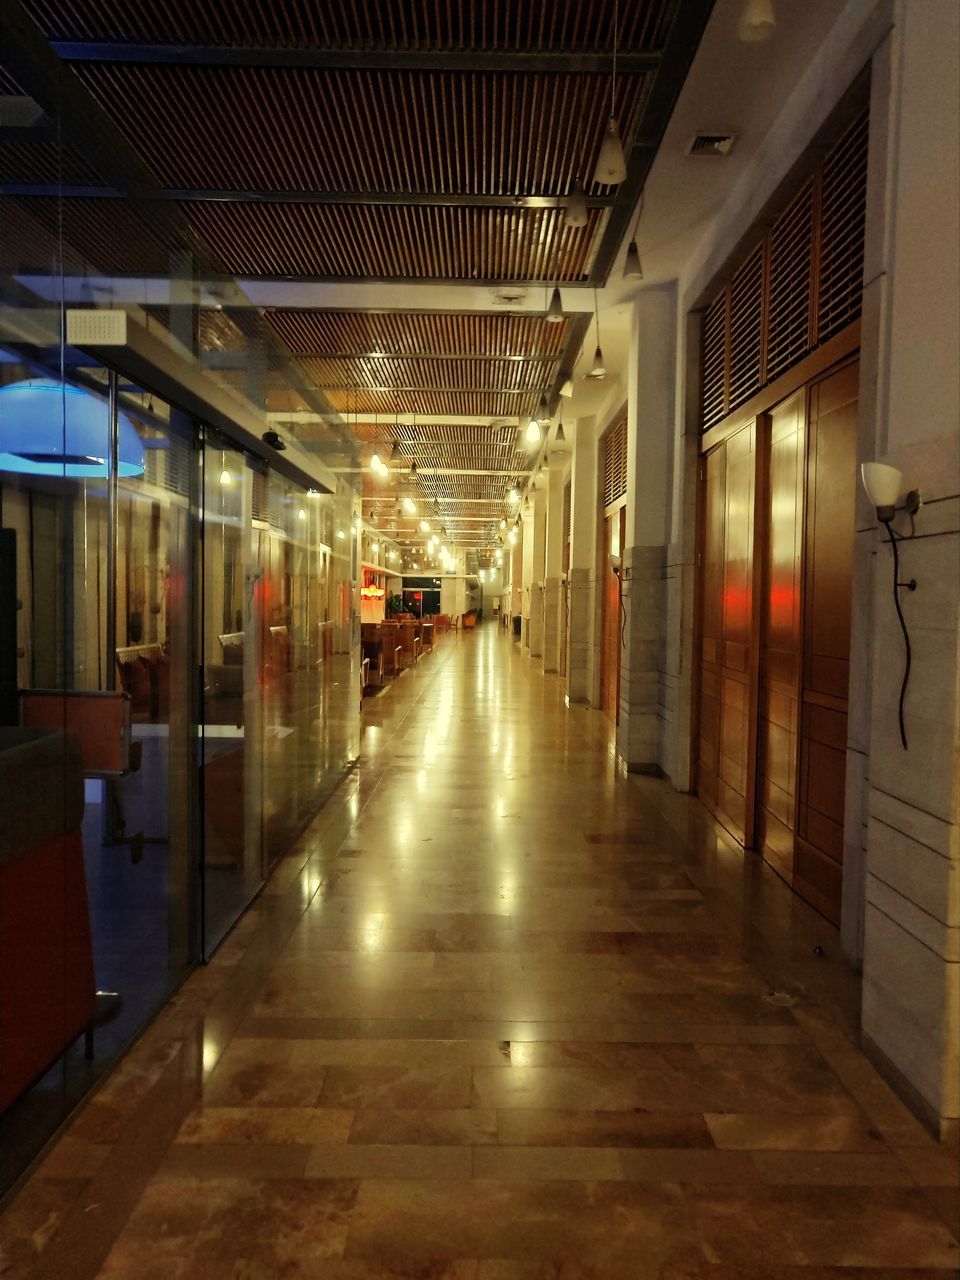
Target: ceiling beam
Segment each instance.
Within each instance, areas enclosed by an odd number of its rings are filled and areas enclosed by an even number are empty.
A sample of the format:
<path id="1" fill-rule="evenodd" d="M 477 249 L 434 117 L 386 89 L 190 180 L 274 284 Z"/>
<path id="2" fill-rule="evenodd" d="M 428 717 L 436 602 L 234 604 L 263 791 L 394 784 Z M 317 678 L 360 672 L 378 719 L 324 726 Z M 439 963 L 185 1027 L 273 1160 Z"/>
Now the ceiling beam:
<path id="1" fill-rule="evenodd" d="M 567 201 L 562 194 L 532 195 L 407 192 L 397 191 L 327 191 L 291 189 L 271 190 L 209 188 L 162 188 L 162 198 L 176 201 L 202 203 L 256 203 L 345 206 L 363 206 L 503 208 L 561 208 Z M 0 185 L 0 195 L 21 198 L 45 198 L 54 196 L 89 199 L 130 199 L 137 191 L 102 185 L 67 185 L 9 182 Z M 587 207 L 603 210 L 613 208 L 614 200 L 609 197 L 587 197 Z M 13 141 L 33 141 L 38 136 L 35 130 L 14 130 Z M 156 198 L 156 187 L 142 194 Z"/>
<path id="2" fill-rule="evenodd" d="M 479 71 L 533 73 L 611 74 L 614 66 L 613 52 L 550 50 L 470 50 L 448 49 L 408 50 L 313 48 L 268 48 L 143 42 L 54 40 L 50 44 L 59 57 L 66 62 L 99 62 L 204 66 L 213 67 L 282 68 L 341 71 L 358 70 L 468 72 Z M 617 74 L 644 74 L 658 69 L 660 53 L 620 51 L 616 55 Z"/>

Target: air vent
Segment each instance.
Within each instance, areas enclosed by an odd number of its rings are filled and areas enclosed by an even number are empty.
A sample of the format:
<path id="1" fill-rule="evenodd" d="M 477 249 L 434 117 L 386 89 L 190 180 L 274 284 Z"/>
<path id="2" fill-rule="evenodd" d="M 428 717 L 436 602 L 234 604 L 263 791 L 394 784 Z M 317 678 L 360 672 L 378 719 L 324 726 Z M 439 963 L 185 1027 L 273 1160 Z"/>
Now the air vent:
<path id="1" fill-rule="evenodd" d="M 521 288 L 513 288 L 506 286 L 497 289 L 493 291 L 493 301 L 495 305 L 501 306 L 514 307 L 522 305 L 526 298 L 526 290 Z"/>
<path id="2" fill-rule="evenodd" d="M 700 133 L 695 136 L 688 145 L 686 154 L 693 156 L 725 156 L 729 154 L 733 147 L 735 140 L 735 134 L 716 134 Z"/>

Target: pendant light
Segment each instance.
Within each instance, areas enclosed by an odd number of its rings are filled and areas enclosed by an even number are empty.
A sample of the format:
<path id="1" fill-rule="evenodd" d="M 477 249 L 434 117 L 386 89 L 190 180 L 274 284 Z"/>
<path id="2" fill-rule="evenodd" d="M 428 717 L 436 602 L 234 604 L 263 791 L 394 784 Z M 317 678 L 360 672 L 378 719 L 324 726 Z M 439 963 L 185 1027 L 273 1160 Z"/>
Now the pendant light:
<path id="1" fill-rule="evenodd" d="M 587 225 L 588 217 L 588 211 L 586 199 L 581 181 L 578 177 L 574 182 L 565 206 L 563 216 L 564 225 L 570 228 L 581 228 Z"/>
<path id="2" fill-rule="evenodd" d="M 586 227 L 588 220 L 588 211 L 582 179 L 583 149 L 583 124 L 586 113 L 585 102 L 586 86 L 581 84 L 579 107 L 577 113 L 577 127 L 575 145 L 575 176 L 563 212 L 563 226 L 573 229 Z"/>
<path id="3" fill-rule="evenodd" d="M 618 5 L 615 0 L 614 9 L 613 56 L 611 82 L 610 115 L 607 123 L 594 174 L 594 182 L 603 185 L 616 185 L 624 181 L 627 175 L 626 163 L 616 116 L 616 70 L 618 35 Z"/>
<path id="4" fill-rule="evenodd" d="M 526 430 L 525 437 L 527 444 L 532 446 L 538 444 L 542 438 L 542 432 L 540 424 L 536 417 L 531 417 Z"/>
<path id="5" fill-rule="evenodd" d="M 585 377 L 601 381 L 606 375 L 606 370 L 600 340 L 599 315 L 597 296 L 597 292 L 594 288 L 595 318 L 595 323 L 597 334 L 597 344 L 591 368 Z"/>
<path id="6" fill-rule="evenodd" d="M 562 299 L 559 288 L 555 286 L 545 316 L 547 323 L 555 324 L 562 323 L 565 318 L 563 310 Z"/>
<path id="7" fill-rule="evenodd" d="M 549 422 L 551 416 L 548 403 L 545 394 L 542 394 L 538 405 L 537 416 L 537 421 L 542 425 Z"/>
<path id="8" fill-rule="evenodd" d="M 639 223 L 643 210 L 643 192 L 641 192 L 632 238 L 627 250 L 622 274 L 625 279 L 630 278 L 643 279 L 643 270 L 637 242 Z"/>
<path id="9" fill-rule="evenodd" d="M 623 270 L 623 278 L 632 278 L 643 279 L 643 274 L 642 265 L 637 244 L 634 239 L 628 247 Z"/>
<path id="10" fill-rule="evenodd" d="M 559 395 L 562 397 L 569 398 L 573 396 L 574 390 L 573 380 L 571 376 L 567 376 L 559 389 Z"/>

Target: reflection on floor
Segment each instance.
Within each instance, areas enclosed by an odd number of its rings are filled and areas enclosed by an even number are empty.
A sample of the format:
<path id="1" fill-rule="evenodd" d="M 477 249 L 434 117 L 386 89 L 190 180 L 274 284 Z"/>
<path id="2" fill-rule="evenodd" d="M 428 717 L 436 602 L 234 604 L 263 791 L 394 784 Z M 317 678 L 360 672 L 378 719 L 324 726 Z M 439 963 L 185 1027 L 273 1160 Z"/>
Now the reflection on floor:
<path id="1" fill-rule="evenodd" d="M 9 1276 L 155 1280 L 306 1277 L 328 1280 L 756 1280 L 954 1276 L 959 1262 L 956 1153 L 939 1148 L 854 1047 L 857 984 L 838 957 L 838 937 L 752 857 L 735 851 L 697 803 L 653 779 L 618 776 L 603 716 L 563 706 L 560 682 L 539 673 L 511 639 L 490 626 L 446 640 L 434 658 L 364 710 L 363 760 L 205 970 L 194 974 L 61 1140 L 3 1217 Z"/>

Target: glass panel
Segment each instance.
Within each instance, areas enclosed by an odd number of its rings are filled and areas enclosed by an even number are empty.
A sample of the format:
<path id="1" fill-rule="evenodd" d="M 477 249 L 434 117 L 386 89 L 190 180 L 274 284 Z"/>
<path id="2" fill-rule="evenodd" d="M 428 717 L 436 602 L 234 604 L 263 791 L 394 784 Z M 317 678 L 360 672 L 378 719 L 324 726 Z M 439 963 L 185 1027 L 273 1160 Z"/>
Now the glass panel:
<path id="1" fill-rule="evenodd" d="M 8 348 L 0 365 L 0 507 L 16 620 L 16 698 L 0 738 L 0 964 L 3 1069 L 0 1078 L 2 1182 L 13 1178 L 75 1101 L 142 1027 L 181 980 L 197 952 L 195 849 L 189 818 L 191 769 L 190 500 L 195 457 L 187 429 L 160 400 L 128 386 L 111 389 L 106 371 L 74 353 L 67 381 L 35 360 L 23 365 Z"/>
<path id="2" fill-rule="evenodd" d="M 265 478 L 251 470 L 243 454 L 223 442 L 209 441 L 204 445 L 203 556 L 203 597 L 202 620 L 204 721 L 202 747 L 204 858 L 205 952 L 209 955 L 263 882 L 261 827 L 262 777 L 262 688 L 261 684 L 262 602 L 266 588 L 255 563 L 252 538 L 255 489 L 259 492 Z"/>

